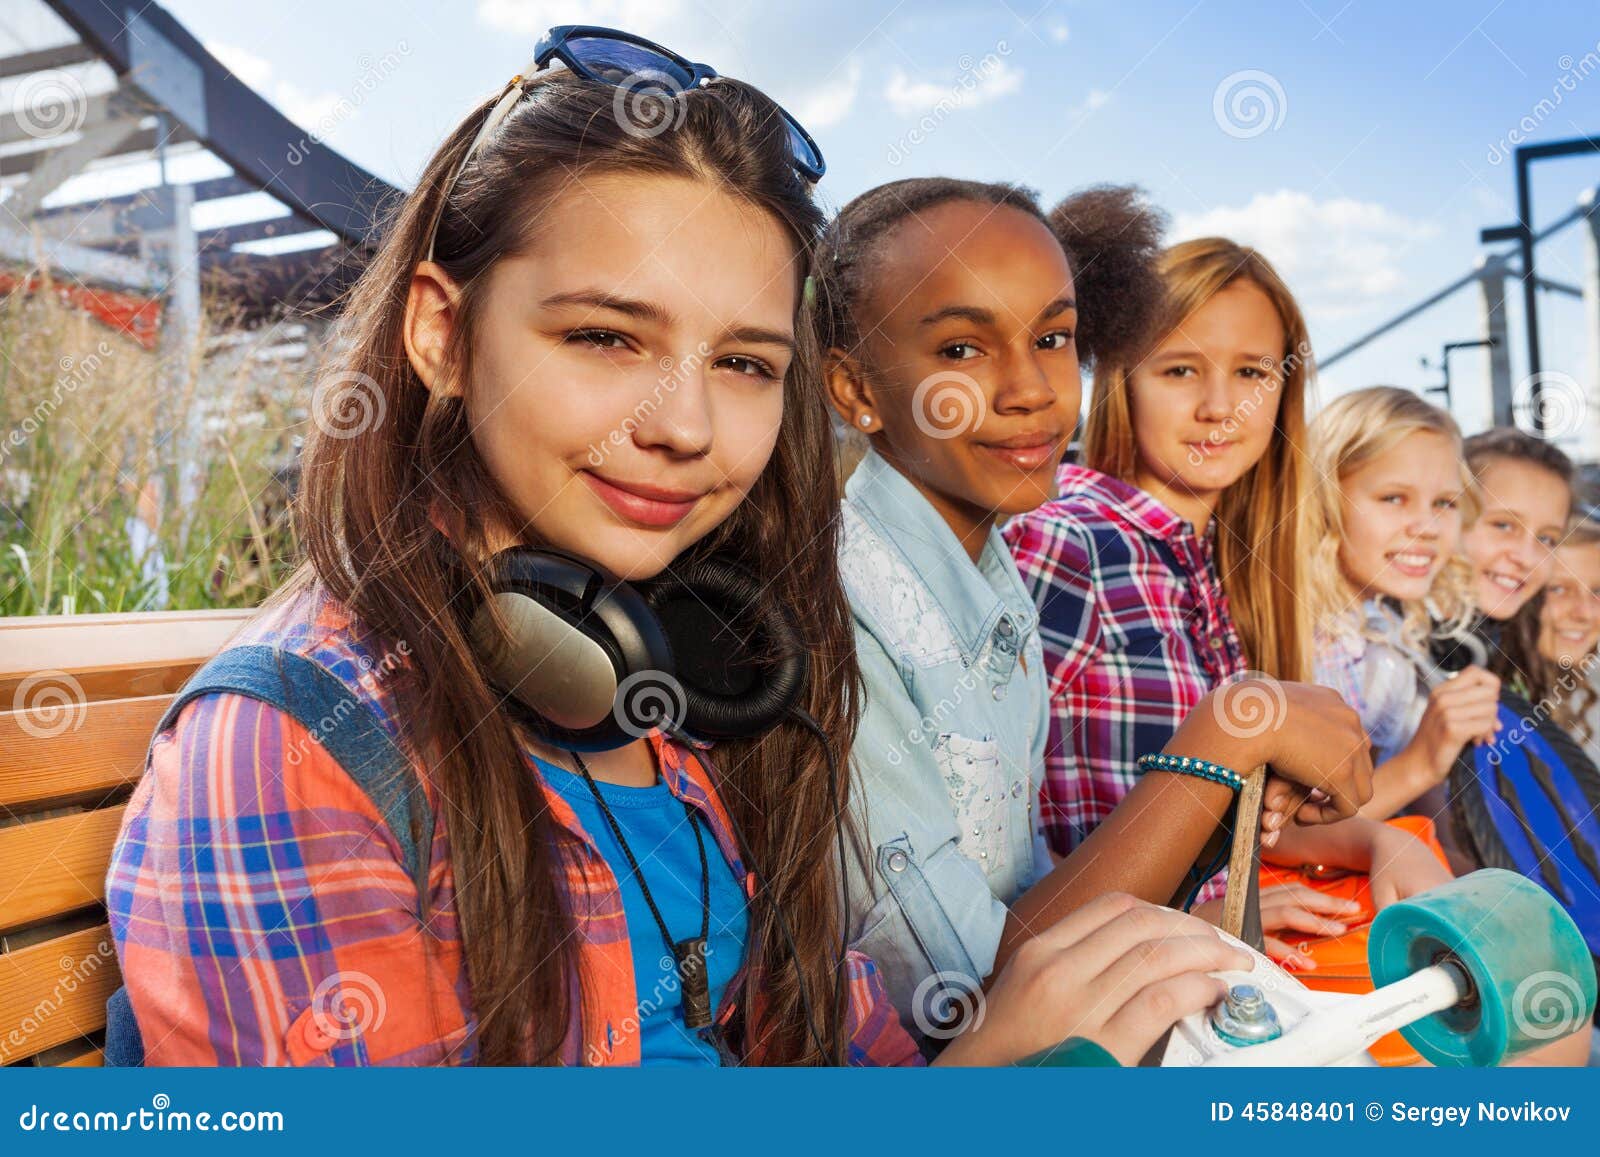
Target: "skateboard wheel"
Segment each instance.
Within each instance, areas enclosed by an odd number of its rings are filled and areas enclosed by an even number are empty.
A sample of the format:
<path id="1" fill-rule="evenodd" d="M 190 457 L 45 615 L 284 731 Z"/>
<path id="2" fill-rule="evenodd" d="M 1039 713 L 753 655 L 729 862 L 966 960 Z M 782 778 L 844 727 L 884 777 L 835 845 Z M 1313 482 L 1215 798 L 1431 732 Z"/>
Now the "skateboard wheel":
<path id="1" fill-rule="evenodd" d="M 1372 923 L 1368 954 L 1374 985 L 1382 987 L 1440 962 L 1453 962 L 1465 973 L 1473 990 L 1460 1004 L 1401 1028 L 1401 1032 L 1426 1060 L 1440 1066 L 1491 1066 L 1500 1064 L 1587 1026 L 1595 1010 L 1596 970 L 1578 927 L 1548 893 L 1521 874 L 1499 869 L 1482 869 L 1380 911 Z"/>

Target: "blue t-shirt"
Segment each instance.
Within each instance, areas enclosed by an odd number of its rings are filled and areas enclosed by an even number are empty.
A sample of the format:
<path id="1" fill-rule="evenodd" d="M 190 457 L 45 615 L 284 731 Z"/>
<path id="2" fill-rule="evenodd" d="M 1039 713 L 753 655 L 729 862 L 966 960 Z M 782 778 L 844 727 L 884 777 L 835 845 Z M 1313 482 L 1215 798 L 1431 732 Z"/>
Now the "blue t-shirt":
<path id="1" fill-rule="evenodd" d="M 535 761 L 549 786 L 565 799 L 610 866 L 619 883 L 632 953 L 638 1004 L 642 1064 L 715 1065 L 721 1063 L 715 1045 L 685 1026 L 675 964 L 626 857 L 582 776 L 540 760 Z M 699 936 L 702 922 L 700 860 L 689 811 L 661 780 L 647 789 L 595 781 L 633 853 L 673 942 Z M 710 910 L 706 963 L 714 1018 L 720 1012 L 725 988 L 743 961 L 748 931 L 745 893 L 703 820 L 695 819 L 706 849 Z"/>

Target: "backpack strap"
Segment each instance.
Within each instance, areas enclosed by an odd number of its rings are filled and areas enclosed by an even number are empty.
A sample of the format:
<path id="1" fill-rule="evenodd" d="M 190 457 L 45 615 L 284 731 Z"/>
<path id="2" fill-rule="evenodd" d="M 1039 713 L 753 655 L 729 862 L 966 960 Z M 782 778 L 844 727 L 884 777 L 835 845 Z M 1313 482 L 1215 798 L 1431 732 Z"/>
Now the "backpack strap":
<path id="1" fill-rule="evenodd" d="M 203 695 L 223 693 L 239 694 L 276 708 L 300 722 L 373 802 L 400 848 L 407 872 L 417 887 L 419 918 L 425 921 L 434 816 L 412 764 L 387 733 L 373 708 L 327 669 L 304 657 L 266 645 L 254 644 L 228 648 L 206 663 L 178 692 L 155 730 L 158 734 L 173 724 L 184 707 Z"/>
<path id="2" fill-rule="evenodd" d="M 428 882 L 435 822 L 431 808 L 411 762 L 389 736 L 372 706 L 325 668 L 304 657 L 266 645 L 252 644 L 230 648 L 213 657 L 180 689 L 157 726 L 156 735 L 173 725 L 185 706 L 206 694 L 237 694 L 272 706 L 300 722 L 372 801 L 401 850 L 405 868 L 417 888 L 419 920 L 427 922 Z M 143 1064 L 144 1051 L 141 1035 L 124 987 L 119 987 L 107 1003 L 106 1065 L 134 1068 Z"/>

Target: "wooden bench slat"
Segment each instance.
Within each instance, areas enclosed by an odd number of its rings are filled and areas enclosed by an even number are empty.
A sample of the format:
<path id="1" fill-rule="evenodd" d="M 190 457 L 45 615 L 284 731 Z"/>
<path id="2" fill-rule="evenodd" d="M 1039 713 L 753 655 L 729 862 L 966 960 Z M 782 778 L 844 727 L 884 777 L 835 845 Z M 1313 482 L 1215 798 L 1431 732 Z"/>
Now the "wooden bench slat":
<path id="1" fill-rule="evenodd" d="M 111 853 L 126 807 L 118 806 L 0 828 L 0 934 L 105 900 L 105 878 Z"/>
<path id="2" fill-rule="evenodd" d="M 91 615 L 18 617 L 0 620 L 0 708 L 13 709 L 18 691 L 28 679 L 41 672 L 59 671 L 72 675 L 88 700 L 171 693 L 202 663 L 217 652 L 238 629 L 256 613 L 250 609 Z"/>
<path id="3" fill-rule="evenodd" d="M 104 1052 L 101 1048 L 92 1048 L 81 1054 L 61 1062 L 55 1067 L 105 1067 Z"/>
<path id="4" fill-rule="evenodd" d="M 172 696 L 162 695 L 68 706 L 70 714 L 51 716 L 25 710 L 0 712 L 0 805 L 12 811 L 34 810 L 50 803 L 98 798 L 116 787 L 132 784 L 141 776 L 151 736 Z"/>
<path id="5" fill-rule="evenodd" d="M 14 1062 L 103 1028 L 106 1022 L 106 1001 L 121 981 L 108 925 L 102 925 L 0 955 L 0 1063 Z"/>

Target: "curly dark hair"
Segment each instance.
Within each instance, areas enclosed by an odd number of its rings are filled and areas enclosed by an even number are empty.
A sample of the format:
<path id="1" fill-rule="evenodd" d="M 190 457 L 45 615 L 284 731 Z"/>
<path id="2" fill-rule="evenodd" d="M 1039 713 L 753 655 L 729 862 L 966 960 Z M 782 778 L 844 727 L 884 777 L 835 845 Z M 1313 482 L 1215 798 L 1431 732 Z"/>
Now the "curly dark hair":
<path id="1" fill-rule="evenodd" d="M 1019 185 L 936 177 L 903 179 L 878 186 L 846 203 L 829 226 L 818 265 L 817 320 L 822 346 L 854 351 L 863 338 L 857 326 L 858 308 L 870 285 L 882 240 L 906 219 L 946 203 L 967 202 L 1012 207 L 1037 219 L 1054 233 L 1070 261 L 1078 303 L 1077 348 L 1080 361 L 1087 368 L 1102 358 L 1115 358 L 1138 345 L 1157 319 L 1163 293 L 1155 264 L 1167 218 L 1131 186 L 1095 186 L 1069 196 L 1046 215 L 1032 190 Z"/>

